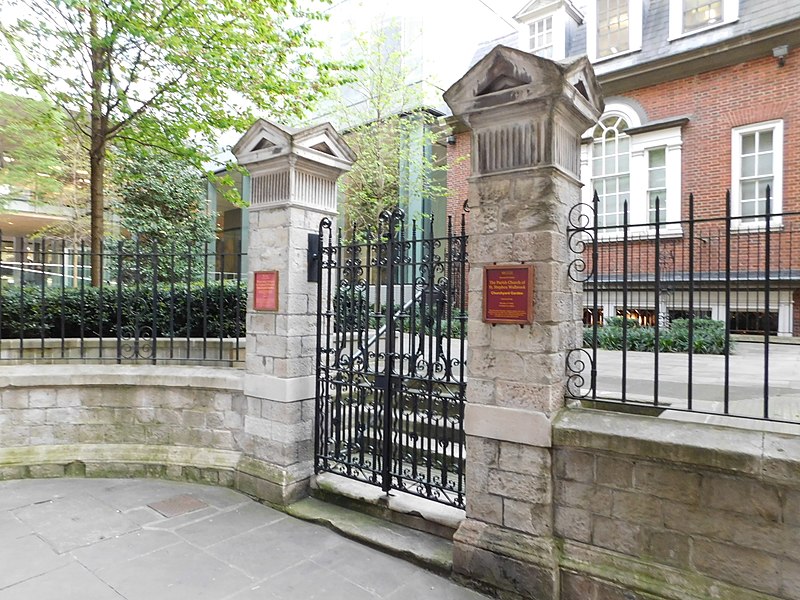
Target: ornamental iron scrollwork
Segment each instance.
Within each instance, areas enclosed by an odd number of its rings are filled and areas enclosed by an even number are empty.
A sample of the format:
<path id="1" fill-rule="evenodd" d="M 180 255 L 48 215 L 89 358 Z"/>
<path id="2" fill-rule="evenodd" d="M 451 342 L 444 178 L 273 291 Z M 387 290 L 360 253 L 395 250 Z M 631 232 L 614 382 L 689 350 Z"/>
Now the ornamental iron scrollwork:
<path id="1" fill-rule="evenodd" d="M 326 218 L 320 225 L 320 268 L 317 327 L 317 396 L 315 429 L 316 471 L 327 471 L 381 486 L 384 491 L 396 489 L 457 507 L 464 508 L 464 444 L 463 417 L 466 383 L 466 237 L 464 216 L 458 226 L 448 219 L 446 235 L 436 236 L 431 219 L 409 221 L 401 208 L 383 210 L 373 228 L 352 228 L 347 237 Z"/>
<path id="2" fill-rule="evenodd" d="M 132 326 L 123 327 L 120 333 L 118 350 L 119 358 L 128 360 L 141 359 L 151 359 L 155 357 L 155 338 L 152 327 L 147 326 L 136 327 Z"/>
<path id="3" fill-rule="evenodd" d="M 587 349 L 582 348 L 570 350 L 567 354 L 566 363 L 567 387 L 567 395 L 572 398 L 579 399 L 585 398 L 592 393 L 592 380 L 594 369 L 594 365 L 592 355 Z"/>
<path id="4" fill-rule="evenodd" d="M 587 260 L 585 256 L 588 250 L 592 248 L 595 243 L 597 234 L 595 219 L 595 207 L 585 203 L 578 203 L 569 211 L 567 236 L 568 248 L 575 255 L 568 267 L 568 275 L 574 282 L 584 283 L 595 276 L 595 266 L 594 261 Z"/>

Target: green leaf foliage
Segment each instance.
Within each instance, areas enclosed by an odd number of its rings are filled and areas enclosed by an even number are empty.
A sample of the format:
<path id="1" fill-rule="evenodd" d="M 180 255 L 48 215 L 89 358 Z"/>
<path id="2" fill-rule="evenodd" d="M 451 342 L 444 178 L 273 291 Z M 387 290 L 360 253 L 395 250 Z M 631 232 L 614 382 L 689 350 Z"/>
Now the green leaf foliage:
<path id="1" fill-rule="evenodd" d="M 82 152 L 79 139 L 67 121 L 67 116 L 48 102 L 0 92 L 0 186 L 4 186 L 3 194 L 12 199 L 23 199 L 36 204 L 52 204 L 60 206 L 71 206 L 77 203 L 85 205 L 88 198 L 87 164 Z"/>
<path id="2" fill-rule="evenodd" d="M 625 335 L 626 343 L 623 343 L 622 317 L 614 317 L 606 320 L 605 325 L 597 329 L 597 347 L 608 350 L 622 350 L 624 346 L 630 351 L 653 352 L 655 348 L 655 329 L 651 327 L 642 327 L 636 320 L 628 319 L 627 331 Z M 708 319 L 695 319 L 693 325 L 692 340 L 693 352 L 697 354 L 723 354 L 725 350 L 725 322 Z M 690 321 L 686 319 L 674 319 L 668 328 L 660 328 L 658 344 L 660 352 L 671 353 L 685 353 L 689 351 L 689 337 Z M 595 340 L 594 328 L 584 327 L 584 347 L 593 347 Z M 733 342 L 729 342 L 729 348 L 733 349 Z"/>
<path id="3" fill-rule="evenodd" d="M 152 289 L 138 289 L 134 286 L 117 287 L 53 288 L 31 288 L 7 287 L 0 295 L 0 335 L 1 339 L 18 338 L 87 338 L 124 336 L 141 327 L 153 328 L 158 337 L 168 337 L 171 331 L 174 337 L 240 337 L 245 336 L 246 289 L 233 283 L 210 282 L 186 287 L 159 286 L 153 295 Z"/>
<path id="4" fill-rule="evenodd" d="M 256 114 L 280 120 L 302 113 L 322 91 L 340 80 L 341 64 L 320 59 L 314 40 L 309 35 L 311 24 L 324 16 L 319 10 L 306 10 L 295 0 L 0 0 L 0 52 L 4 58 L 0 68 L 0 79 L 18 89 L 39 95 L 63 111 L 83 139 L 84 151 L 89 159 L 92 215 L 93 284 L 99 283 L 98 263 L 103 227 L 105 160 L 111 145 L 123 154 L 139 146 L 181 155 L 199 166 L 216 154 L 220 132 L 232 129 L 243 131 L 254 121 Z"/>
<path id="5" fill-rule="evenodd" d="M 206 189 L 202 173 L 186 161 L 162 152 L 145 151 L 119 160 L 116 177 L 118 201 L 113 205 L 123 227 L 138 243 L 141 249 L 160 250 L 168 255 L 159 261 L 147 260 L 129 266 L 130 274 L 150 283 L 155 268 L 160 282 L 186 281 L 189 274 L 188 254 L 192 249 L 202 248 L 214 240 L 213 217 L 206 212 Z M 195 273 L 201 273 L 204 266 L 195 260 Z"/>

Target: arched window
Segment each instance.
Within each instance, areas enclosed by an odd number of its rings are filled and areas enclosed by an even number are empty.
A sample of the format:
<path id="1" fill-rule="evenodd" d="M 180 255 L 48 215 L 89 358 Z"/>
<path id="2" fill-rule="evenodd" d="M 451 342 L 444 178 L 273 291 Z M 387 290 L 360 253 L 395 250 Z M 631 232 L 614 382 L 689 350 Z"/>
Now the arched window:
<path id="1" fill-rule="evenodd" d="M 581 159 L 582 163 L 581 180 L 584 185 L 582 201 L 591 206 L 595 190 L 599 201 L 597 213 L 601 239 L 613 240 L 621 235 L 624 221 L 624 202 L 628 201 L 629 236 L 653 236 L 657 222 L 662 235 L 680 235 L 681 167 L 682 126 L 689 120 L 683 117 L 655 122 L 649 121 L 643 110 L 636 102 L 622 98 L 612 98 L 606 105 L 606 111 L 595 126 L 584 133 Z"/>
<path id="2" fill-rule="evenodd" d="M 603 118 L 595 128 L 592 135 L 591 162 L 592 184 L 599 197 L 598 219 L 600 227 L 621 225 L 623 221 L 623 204 L 630 196 L 630 139 L 625 132 L 630 126 L 622 115 L 611 114 Z"/>

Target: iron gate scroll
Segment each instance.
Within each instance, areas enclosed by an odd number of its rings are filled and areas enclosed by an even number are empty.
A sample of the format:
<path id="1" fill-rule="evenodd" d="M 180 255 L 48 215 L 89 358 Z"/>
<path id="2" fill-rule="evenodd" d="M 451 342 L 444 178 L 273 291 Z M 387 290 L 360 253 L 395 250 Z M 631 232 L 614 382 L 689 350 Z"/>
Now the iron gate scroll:
<path id="1" fill-rule="evenodd" d="M 318 257 L 317 384 L 315 436 L 315 472 L 331 472 L 380 486 L 386 492 L 395 489 L 457 507 L 464 508 L 464 442 L 463 421 L 465 392 L 466 322 L 466 237 L 463 215 L 456 233 L 451 218 L 444 233 L 437 238 L 431 219 L 419 230 L 416 221 L 407 222 L 401 209 L 382 212 L 376 227 L 352 233 L 346 241 L 326 217 L 320 224 Z"/>

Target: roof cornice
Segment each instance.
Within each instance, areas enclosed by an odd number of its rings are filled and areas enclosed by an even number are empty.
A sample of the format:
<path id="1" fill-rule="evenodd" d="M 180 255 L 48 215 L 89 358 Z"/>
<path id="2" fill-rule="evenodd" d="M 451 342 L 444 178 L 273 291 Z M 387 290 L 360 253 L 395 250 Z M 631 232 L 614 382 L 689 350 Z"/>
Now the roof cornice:
<path id="1" fill-rule="evenodd" d="M 620 94 L 628 91 L 741 63 L 750 60 L 770 55 L 773 47 L 786 44 L 791 46 L 795 45 L 800 33 L 800 19 L 793 20 L 675 55 L 666 55 L 657 59 L 637 64 L 621 69 L 597 74 L 597 78 L 601 85 L 605 95 Z"/>

